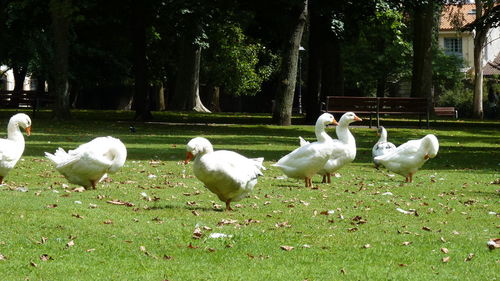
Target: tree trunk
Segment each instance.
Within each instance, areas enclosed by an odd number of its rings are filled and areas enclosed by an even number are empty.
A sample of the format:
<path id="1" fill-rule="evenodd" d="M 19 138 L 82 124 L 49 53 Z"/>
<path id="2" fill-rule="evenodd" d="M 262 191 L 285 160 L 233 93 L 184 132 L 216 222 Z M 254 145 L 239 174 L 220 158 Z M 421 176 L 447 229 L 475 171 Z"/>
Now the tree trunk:
<path id="1" fill-rule="evenodd" d="M 314 123 L 320 114 L 320 110 L 321 101 L 320 99 L 322 74 L 321 61 L 321 54 L 322 38 L 320 30 L 321 26 L 321 14 L 317 1 L 312 1 L 309 6 L 309 41 L 307 53 L 309 54 L 308 59 L 308 71 L 307 90 L 304 99 L 305 103 L 306 121 L 308 123 Z"/>
<path id="2" fill-rule="evenodd" d="M 430 102 L 429 104 L 432 104 L 432 40 L 434 17 L 434 1 L 429 1 L 425 4 L 419 5 L 415 8 L 414 15 L 413 46 L 414 51 L 413 56 L 413 65 L 412 74 L 411 93 L 411 97 L 425 97 L 429 98 Z"/>
<path id="3" fill-rule="evenodd" d="M 483 106 L 483 67 L 482 65 L 483 49 L 488 31 L 489 31 L 490 25 L 475 28 L 474 47 L 474 83 L 473 106 L 473 118 L 483 119 L 484 115 Z M 476 1 L 476 18 L 482 17 L 483 13 L 483 6 L 481 1 Z"/>
<path id="4" fill-rule="evenodd" d="M 69 83 L 68 79 L 69 75 L 69 32 L 71 8 L 71 0 L 50 0 L 49 4 L 52 23 L 53 39 L 54 46 L 52 79 L 54 83 L 51 88 L 54 93 L 55 101 L 55 107 L 53 111 L 54 116 L 56 119 L 63 120 L 70 118 Z"/>
<path id="5" fill-rule="evenodd" d="M 23 66 L 15 66 L 13 67 L 14 83 L 14 92 L 22 91 L 27 71 L 27 67 Z"/>
<path id="6" fill-rule="evenodd" d="M 134 19 L 133 34 L 134 62 L 133 72 L 134 74 L 134 91 L 133 108 L 135 111 L 135 120 L 142 120 L 144 121 L 153 119 L 150 110 L 150 98 L 147 77 L 146 54 L 146 9 L 144 1 L 133 1 Z"/>
<path id="7" fill-rule="evenodd" d="M 210 86 L 208 88 L 210 92 L 210 104 L 209 109 L 213 112 L 221 112 L 220 103 L 220 87 L 216 86 Z"/>
<path id="8" fill-rule="evenodd" d="M 344 96 L 344 84 L 343 63 L 341 53 L 341 41 L 337 38 L 335 34 L 329 30 L 326 30 L 325 33 L 326 38 L 324 44 L 325 45 L 323 50 L 322 57 L 323 64 L 322 66 L 323 70 L 322 73 L 321 92 L 320 99 L 324 100 L 326 96 Z M 327 28 L 330 25 L 326 25 Z"/>
<path id="9" fill-rule="evenodd" d="M 276 105 L 275 110 L 273 113 L 273 120 L 279 125 L 291 125 L 292 110 L 297 74 L 297 69 L 300 43 L 307 17 L 307 8 L 308 0 L 304 0 L 296 17 L 293 22 L 290 35 L 282 50 L 282 59 L 278 77 L 280 77 L 277 88 L 275 97 Z"/>
<path id="10" fill-rule="evenodd" d="M 201 54 L 201 48 L 198 44 L 194 43 L 194 38 L 189 38 L 185 35 L 183 35 L 180 41 L 180 57 L 178 65 L 179 65 L 176 82 L 174 95 L 171 103 L 172 109 L 179 110 L 190 110 L 200 112 L 211 112 L 202 104 L 199 93 L 199 78 Z"/>
<path id="11" fill-rule="evenodd" d="M 386 77 L 384 76 L 377 79 L 377 83 L 376 96 L 379 97 L 383 97 L 385 96 L 386 82 Z"/>

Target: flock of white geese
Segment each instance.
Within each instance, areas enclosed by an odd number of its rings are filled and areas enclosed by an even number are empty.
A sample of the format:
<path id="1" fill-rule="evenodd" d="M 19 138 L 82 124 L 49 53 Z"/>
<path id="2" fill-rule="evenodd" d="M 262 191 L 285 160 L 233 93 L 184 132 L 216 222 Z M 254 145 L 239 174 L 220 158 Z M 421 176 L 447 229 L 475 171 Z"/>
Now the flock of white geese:
<path id="1" fill-rule="evenodd" d="M 306 187 L 312 187 L 312 177 L 316 174 L 323 175 L 323 183 L 331 183 L 331 174 L 352 162 L 356 156 L 356 141 L 349 129 L 350 124 L 361 119 L 352 112 L 346 112 L 337 123 L 333 115 L 325 113 L 318 118 L 315 127 L 316 142 L 308 142 L 299 136 L 300 146 L 280 159 L 273 165 L 279 168 L 289 178 L 304 179 Z M 231 202 L 239 201 L 251 192 L 265 169 L 262 158 L 248 158 L 232 151 L 224 150 L 214 151 L 212 145 L 205 137 L 195 137 L 188 142 L 185 164 L 193 160 L 193 174 L 226 205 L 226 210 L 231 210 Z M 68 152 L 59 147 L 53 154 L 45 152 L 46 157 L 52 161 L 56 169 L 71 183 L 88 188 L 96 188 L 96 184 L 107 176 L 107 173 L 115 173 L 124 165 L 127 155 L 126 146 L 118 139 L 109 136 L 96 138 Z M 379 130 L 380 138 L 372 150 L 373 160 L 377 169 L 381 166 L 406 178 L 406 182 L 412 182 L 413 176 L 427 160 L 436 156 L 439 149 L 439 143 L 436 137 L 430 134 L 416 140 L 411 140 L 397 147 L 393 144 L 387 141 L 387 131 L 381 126 Z M 4 178 L 14 167 L 24 152 L 25 143 L 21 128 L 25 129 L 29 137 L 31 130 L 31 121 L 28 115 L 20 113 L 11 117 L 8 124 L 8 139 L 0 139 L 0 185 Z M 337 139 L 332 139 L 324 129 L 331 124 L 336 125 Z"/>

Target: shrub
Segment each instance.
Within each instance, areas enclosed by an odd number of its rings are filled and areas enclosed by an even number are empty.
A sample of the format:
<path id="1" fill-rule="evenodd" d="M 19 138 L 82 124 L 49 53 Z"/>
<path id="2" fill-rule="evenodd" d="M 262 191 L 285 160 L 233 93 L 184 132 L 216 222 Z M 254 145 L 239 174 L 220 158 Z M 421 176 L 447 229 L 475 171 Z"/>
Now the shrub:
<path id="1" fill-rule="evenodd" d="M 473 92 L 471 89 L 460 87 L 456 87 L 450 90 L 446 90 L 437 98 L 436 103 L 437 106 L 451 106 L 455 107 L 458 111 L 460 117 L 468 117 L 472 116 L 472 102 Z"/>

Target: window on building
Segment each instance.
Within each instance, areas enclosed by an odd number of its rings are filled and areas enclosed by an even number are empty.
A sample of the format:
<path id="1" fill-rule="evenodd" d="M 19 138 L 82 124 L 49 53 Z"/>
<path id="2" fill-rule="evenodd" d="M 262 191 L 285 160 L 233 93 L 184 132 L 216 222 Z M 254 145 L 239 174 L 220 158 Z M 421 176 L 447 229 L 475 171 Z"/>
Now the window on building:
<path id="1" fill-rule="evenodd" d="M 448 55 L 454 55 L 459 57 L 463 57 L 462 48 L 462 39 L 460 38 L 444 38 L 444 52 Z"/>

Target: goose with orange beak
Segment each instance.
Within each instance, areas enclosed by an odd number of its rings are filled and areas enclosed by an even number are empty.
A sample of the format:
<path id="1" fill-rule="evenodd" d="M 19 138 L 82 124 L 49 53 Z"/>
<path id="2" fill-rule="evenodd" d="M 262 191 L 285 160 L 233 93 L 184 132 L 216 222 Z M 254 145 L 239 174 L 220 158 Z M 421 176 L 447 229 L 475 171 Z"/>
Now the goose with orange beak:
<path id="1" fill-rule="evenodd" d="M 239 201 L 248 195 L 253 189 L 257 182 L 258 177 L 263 175 L 261 171 L 266 169 L 262 165 L 264 158 L 257 158 L 251 159 L 232 151 L 224 150 L 214 151 L 212 145 L 206 138 L 200 137 L 196 137 L 189 141 L 186 148 L 186 158 L 184 162 L 186 165 L 193 159 L 193 170 L 195 177 L 203 183 L 205 187 L 218 196 L 218 198 L 226 204 L 226 211 L 232 211 L 231 202 Z"/>
<path id="2" fill-rule="evenodd" d="M 422 138 L 417 140 L 411 140 L 399 146 L 387 154 L 375 157 L 374 161 L 376 165 L 381 165 L 393 172 L 405 177 L 407 182 L 410 183 L 413 181 L 413 176 L 423 165 L 427 161 L 431 158 L 433 158 L 437 155 L 439 148 L 439 142 L 436 136 L 432 134 L 429 134 Z"/>
<path id="3" fill-rule="evenodd" d="M 25 129 L 27 135 L 29 136 L 31 133 L 31 120 L 29 116 L 23 113 L 19 113 L 11 117 L 8 124 L 7 128 L 8 134 L 7 139 L 0 139 L 0 184 L 2 184 L 4 178 L 15 166 L 18 161 L 21 157 L 24 151 L 25 145 L 25 141 L 20 129 L 21 128 Z"/>
<path id="4" fill-rule="evenodd" d="M 292 178 L 305 179 L 305 187 L 312 187 L 312 177 L 322 169 L 329 158 L 333 150 L 333 140 L 325 131 L 326 126 L 331 124 L 338 125 L 338 124 L 333 115 L 324 112 L 317 120 L 315 126 L 315 133 L 317 140 L 316 142 L 306 143 L 283 157 L 276 163 L 273 166 L 280 168 L 285 175 Z"/>

